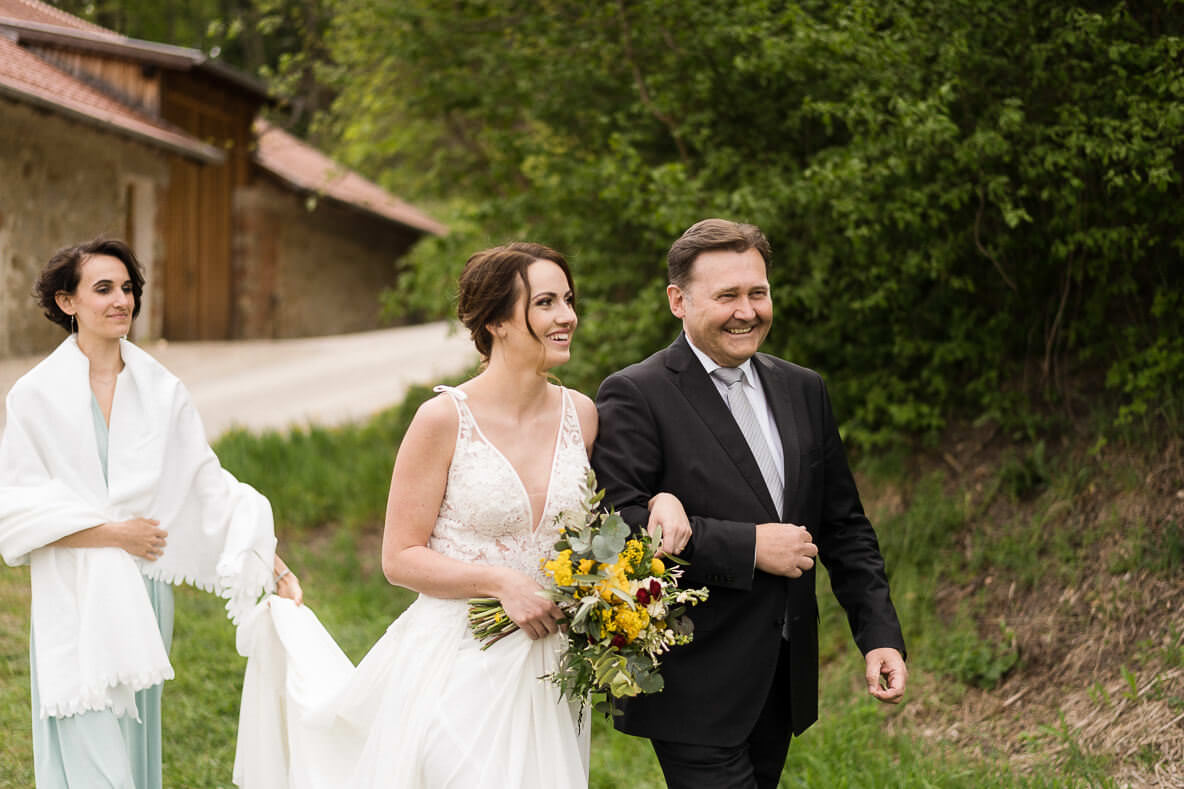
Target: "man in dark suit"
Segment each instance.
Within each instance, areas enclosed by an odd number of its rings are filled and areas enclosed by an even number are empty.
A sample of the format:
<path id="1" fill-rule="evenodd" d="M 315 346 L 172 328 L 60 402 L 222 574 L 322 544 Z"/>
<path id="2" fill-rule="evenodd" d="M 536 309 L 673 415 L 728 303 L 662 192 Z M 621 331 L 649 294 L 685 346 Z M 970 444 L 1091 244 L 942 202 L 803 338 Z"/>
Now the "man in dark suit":
<path id="1" fill-rule="evenodd" d="M 769 330 L 773 312 L 766 270 L 770 248 L 758 227 L 710 218 L 691 226 L 668 251 L 670 311 L 683 322 L 683 332 L 671 346 L 605 379 L 597 396 L 601 430 L 591 459 L 607 499 L 635 528 L 648 523 L 647 505 L 662 491 L 678 496 L 690 520 L 690 541 L 671 548 L 689 562 L 683 585 L 710 587 L 709 600 L 690 611 L 695 627 L 693 643 L 663 656 L 664 691 L 623 702 L 616 726 L 620 731 L 650 738 L 669 787 L 776 787 L 793 733 L 799 734 L 818 718 L 818 644 L 814 557 L 826 563 L 835 595 L 845 609 L 856 644 L 865 655 L 868 691 L 883 702 L 898 703 L 906 684 L 905 649 L 875 533 L 863 511 L 822 379 L 817 373 L 757 351 Z"/>

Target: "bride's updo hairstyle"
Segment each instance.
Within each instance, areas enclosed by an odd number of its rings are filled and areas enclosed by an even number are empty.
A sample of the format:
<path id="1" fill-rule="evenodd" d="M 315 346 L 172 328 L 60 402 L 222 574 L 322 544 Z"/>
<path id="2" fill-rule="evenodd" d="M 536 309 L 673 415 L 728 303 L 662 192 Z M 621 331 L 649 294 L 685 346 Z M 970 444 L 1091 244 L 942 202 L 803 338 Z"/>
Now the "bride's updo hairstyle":
<path id="1" fill-rule="evenodd" d="M 524 315 L 528 314 L 531 296 L 526 269 L 536 260 L 548 260 L 558 265 L 563 272 L 574 297 L 575 289 L 568 263 L 560 253 L 544 245 L 527 242 L 514 242 L 475 253 L 467 260 L 458 282 L 457 316 L 469 331 L 472 339 L 483 360 L 489 361 L 493 339 L 487 326 L 510 319 L 519 293 L 526 293 Z M 537 339 L 527 320 L 527 329 Z"/>

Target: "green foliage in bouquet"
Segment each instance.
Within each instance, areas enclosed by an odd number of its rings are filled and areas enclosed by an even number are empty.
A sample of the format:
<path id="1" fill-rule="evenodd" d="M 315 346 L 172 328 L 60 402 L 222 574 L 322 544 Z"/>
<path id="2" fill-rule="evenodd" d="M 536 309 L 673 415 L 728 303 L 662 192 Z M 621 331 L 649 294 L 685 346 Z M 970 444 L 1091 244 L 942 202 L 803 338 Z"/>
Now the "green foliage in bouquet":
<path id="1" fill-rule="evenodd" d="M 612 700 L 661 691 L 660 656 L 675 646 L 690 643 L 694 631 L 685 610 L 707 598 L 707 589 L 680 589 L 678 583 L 683 571 L 674 557 L 658 558 L 661 535 L 634 534 L 617 513 L 600 508 L 605 491 L 595 492 L 595 476 L 590 470 L 585 484 L 587 493 L 579 510 L 565 511 L 557 517 L 561 529 L 554 556 L 541 562 L 552 584 L 545 592 L 565 613 L 568 645 L 555 672 L 544 677 L 558 686 L 565 697 L 610 715 Z M 495 598 L 470 600 L 470 626 L 485 648 L 517 629 Z"/>

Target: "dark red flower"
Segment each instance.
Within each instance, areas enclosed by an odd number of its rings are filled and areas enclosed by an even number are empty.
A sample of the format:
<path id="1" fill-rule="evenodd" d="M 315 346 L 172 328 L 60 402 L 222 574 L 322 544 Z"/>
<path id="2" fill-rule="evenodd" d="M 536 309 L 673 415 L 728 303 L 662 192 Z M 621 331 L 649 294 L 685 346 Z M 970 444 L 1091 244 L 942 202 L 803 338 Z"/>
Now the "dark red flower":
<path id="1" fill-rule="evenodd" d="M 639 603 L 644 606 L 649 604 L 651 595 L 647 589 L 643 588 L 639 588 L 636 593 L 636 598 Z"/>
<path id="2" fill-rule="evenodd" d="M 613 636 L 611 643 L 612 647 L 617 648 L 625 646 L 627 642 L 626 637 L 622 634 L 618 633 Z"/>
<path id="3" fill-rule="evenodd" d="M 656 598 L 660 597 L 662 590 L 661 583 L 656 579 L 651 579 L 649 587 L 649 592 L 651 597 Z"/>

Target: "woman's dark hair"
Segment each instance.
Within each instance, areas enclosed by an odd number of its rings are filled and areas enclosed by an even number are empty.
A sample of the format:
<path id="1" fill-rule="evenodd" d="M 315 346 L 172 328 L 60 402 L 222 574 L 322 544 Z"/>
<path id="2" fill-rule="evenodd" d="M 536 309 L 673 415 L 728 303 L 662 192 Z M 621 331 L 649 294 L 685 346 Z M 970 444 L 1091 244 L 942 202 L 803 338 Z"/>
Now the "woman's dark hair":
<path id="1" fill-rule="evenodd" d="M 670 248 L 667 258 L 669 283 L 683 289 L 689 284 L 694 260 L 703 252 L 720 249 L 743 253 L 754 248 L 760 253 L 767 267 L 770 263 L 771 247 L 758 226 L 714 218 L 702 220 L 688 228 Z"/>
<path id="2" fill-rule="evenodd" d="M 457 316 L 469 331 L 476 348 L 485 360 L 489 359 L 492 348 L 492 337 L 487 326 L 510 318 L 520 289 L 526 296 L 524 313 L 529 311 L 530 291 L 527 270 L 531 263 L 540 259 L 552 261 L 563 271 L 574 298 L 575 290 L 569 267 L 564 257 L 556 251 L 543 245 L 529 242 L 514 242 L 475 253 L 467 260 L 458 282 Z M 527 329 L 534 335 L 527 320 Z"/>
<path id="3" fill-rule="evenodd" d="M 81 264 L 91 257 L 98 255 L 107 255 L 118 259 L 124 263 L 131 281 L 134 298 L 133 318 L 140 314 L 141 298 L 145 281 L 139 262 L 130 247 L 121 240 L 99 238 L 81 244 L 61 249 L 52 256 L 39 275 L 34 287 L 34 296 L 49 320 L 70 332 L 72 328 L 71 316 L 66 314 L 56 303 L 57 292 L 75 293 L 80 281 Z"/>

